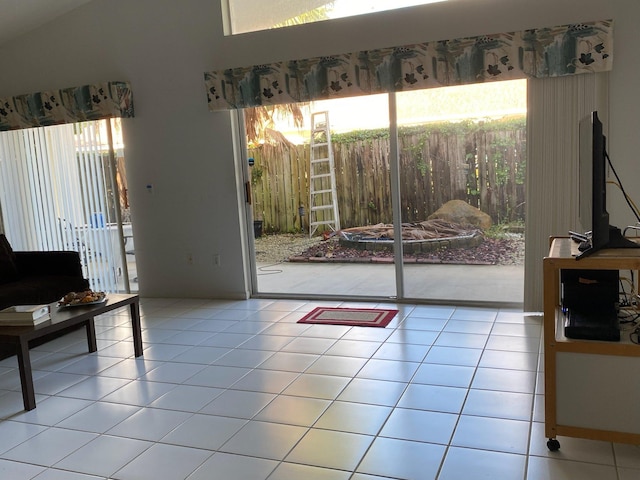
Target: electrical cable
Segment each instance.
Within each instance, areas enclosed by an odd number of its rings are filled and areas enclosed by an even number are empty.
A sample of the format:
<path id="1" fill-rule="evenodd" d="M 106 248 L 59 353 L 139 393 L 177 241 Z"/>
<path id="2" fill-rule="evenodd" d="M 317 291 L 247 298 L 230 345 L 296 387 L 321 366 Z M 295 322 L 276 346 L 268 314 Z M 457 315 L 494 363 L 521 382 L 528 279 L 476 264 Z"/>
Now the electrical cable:
<path id="1" fill-rule="evenodd" d="M 640 221 L 640 213 L 638 213 L 638 210 L 634 203 L 632 202 L 627 194 L 617 173 L 609 156 L 606 150 L 604 153 L 607 160 L 608 164 L 617 180 L 619 185 L 620 190 L 621 190 L 626 201 L 636 218 L 639 223 Z"/>
<path id="2" fill-rule="evenodd" d="M 277 262 L 275 263 L 259 267 L 258 270 L 260 272 L 266 272 L 264 273 L 257 273 L 258 276 L 263 275 L 269 275 L 283 273 L 283 269 L 266 270 L 268 269 L 275 266 L 280 265 L 284 262 Z"/>
<path id="3" fill-rule="evenodd" d="M 620 189 L 623 193 L 627 202 L 631 208 L 637 218 L 637 216 L 636 212 L 640 212 L 640 210 L 633 200 L 625 193 L 623 188 L 620 183 L 617 182 L 612 180 L 609 180 L 605 183 L 609 184 L 614 185 Z"/>
<path id="4" fill-rule="evenodd" d="M 623 324 L 636 323 L 640 317 L 640 313 L 633 313 L 629 312 L 626 310 L 621 310 L 618 314 L 618 319 L 621 324 Z"/>
<path id="5" fill-rule="evenodd" d="M 628 299 L 622 277 L 619 277 L 619 285 L 620 291 L 618 292 L 619 306 L 624 307 L 628 306 Z"/>
<path id="6" fill-rule="evenodd" d="M 627 309 L 620 311 L 618 317 L 621 328 L 623 325 L 625 330 L 632 329 L 629 333 L 629 339 L 632 343 L 636 344 L 640 344 L 640 325 L 637 324 L 640 319 L 640 312 L 636 308 L 634 313 L 633 313 Z M 620 315 L 624 312 L 625 315 Z"/>
<path id="7" fill-rule="evenodd" d="M 618 295 L 620 298 L 620 307 L 628 307 L 633 305 L 632 301 L 635 291 L 635 287 L 633 281 L 633 271 L 631 271 L 631 279 L 624 277 L 619 277 L 620 291 Z M 625 282 L 629 285 L 630 291 L 628 294 L 625 288 Z"/>

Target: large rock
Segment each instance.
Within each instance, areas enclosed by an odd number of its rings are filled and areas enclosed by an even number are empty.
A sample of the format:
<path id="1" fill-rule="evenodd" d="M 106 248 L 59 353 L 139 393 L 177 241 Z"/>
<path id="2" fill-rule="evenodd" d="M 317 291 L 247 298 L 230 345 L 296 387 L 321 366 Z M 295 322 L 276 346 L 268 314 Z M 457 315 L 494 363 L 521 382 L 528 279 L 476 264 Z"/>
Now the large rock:
<path id="1" fill-rule="evenodd" d="M 492 225 L 492 221 L 489 215 L 461 200 L 451 200 L 445 204 L 433 214 L 428 217 L 429 220 L 436 219 L 441 219 L 453 223 L 473 225 L 480 228 L 484 231 L 488 230 Z"/>

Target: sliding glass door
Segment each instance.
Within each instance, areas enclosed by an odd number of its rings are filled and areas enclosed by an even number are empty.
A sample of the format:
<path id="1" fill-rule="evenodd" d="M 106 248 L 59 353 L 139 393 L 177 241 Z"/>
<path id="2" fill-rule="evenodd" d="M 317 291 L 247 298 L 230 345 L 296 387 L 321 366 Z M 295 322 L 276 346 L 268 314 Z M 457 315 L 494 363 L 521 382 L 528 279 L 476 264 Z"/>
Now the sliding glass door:
<path id="1" fill-rule="evenodd" d="M 253 219 L 261 221 L 262 235 L 255 239 L 257 292 L 261 294 L 294 295 L 322 295 L 348 297 L 372 297 L 393 298 L 397 296 L 391 240 L 374 242 L 364 238 L 374 226 L 383 224 L 392 229 L 392 211 L 390 183 L 388 95 L 373 96 L 315 102 L 311 106 L 304 129 L 281 130 L 289 138 L 285 143 L 255 146 L 249 149 L 248 156 L 254 160 L 250 170 L 253 198 Z M 332 160 L 335 176 L 335 189 L 332 193 L 325 161 L 327 140 L 333 156 Z M 331 223 L 332 214 L 325 212 L 331 204 L 337 204 L 340 228 Z M 327 124 L 311 125 L 311 118 L 326 112 Z M 325 130 L 320 134 L 311 142 L 312 130 Z M 349 259 L 337 252 L 349 251 Z M 351 231 L 356 226 L 363 231 Z"/>
<path id="2" fill-rule="evenodd" d="M 111 292 L 123 292 L 137 290 L 135 280 L 135 256 L 131 223 L 128 219 L 128 205 L 120 120 L 114 119 L 4 132 L 0 133 L 0 204 L 2 208 L 3 228 L 15 250 L 74 250 L 80 253 L 84 276 L 89 280 L 92 289 Z"/>
<path id="3" fill-rule="evenodd" d="M 526 85 L 525 81 L 404 92 L 396 94 L 314 102 L 310 111 L 328 111 L 335 166 L 336 196 L 340 218 L 340 229 L 315 232 L 307 227 L 315 220 L 309 195 L 313 145 L 309 143 L 310 130 L 295 133 L 302 139 L 297 145 L 250 149 L 249 155 L 254 161 L 250 174 L 253 190 L 253 215 L 261 220 L 262 235 L 255 239 L 257 294 L 392 298 L 455 303 L 498 303 L 519 304 L 523 301 L 524 196 Z M 272 237 L 279 249 L 291 242 L 291 249 L 278 256 L 268 256 Z M 287 182 L 298 185 L 295 199 L 286 197 Z M 302 239 L 300 234 L 311 233 L 311 238 Z"/>

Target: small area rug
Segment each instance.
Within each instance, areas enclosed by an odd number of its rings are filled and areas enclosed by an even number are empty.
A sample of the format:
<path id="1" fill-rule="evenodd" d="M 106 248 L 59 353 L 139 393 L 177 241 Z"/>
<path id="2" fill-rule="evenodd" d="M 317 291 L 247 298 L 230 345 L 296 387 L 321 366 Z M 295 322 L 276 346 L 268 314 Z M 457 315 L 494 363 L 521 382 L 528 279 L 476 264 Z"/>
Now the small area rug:
<path id="1" fill-rule="evenodd" d="M 297 323 L 338 325 L 372 327 L 386 327 L 398 312 L 398 310 L 388 309 L 348 308 L 324 307 L 317 307 L 302 318 Z"/>

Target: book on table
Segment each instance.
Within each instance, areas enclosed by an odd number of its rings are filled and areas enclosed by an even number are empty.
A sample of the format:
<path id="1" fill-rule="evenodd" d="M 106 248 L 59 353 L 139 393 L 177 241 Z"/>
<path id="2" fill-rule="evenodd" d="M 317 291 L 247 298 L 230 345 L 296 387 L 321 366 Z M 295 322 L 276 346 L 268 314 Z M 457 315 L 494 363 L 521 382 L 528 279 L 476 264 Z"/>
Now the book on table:
<path id="1" fill-rule="evenodd" d="M 20 305 L 18 306 L 13 306 L 0 310 L 0 325 L 35 325 L 44 322 L 50 318 L 50 310 L 49 305 Z"/>

